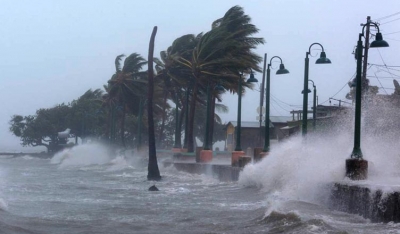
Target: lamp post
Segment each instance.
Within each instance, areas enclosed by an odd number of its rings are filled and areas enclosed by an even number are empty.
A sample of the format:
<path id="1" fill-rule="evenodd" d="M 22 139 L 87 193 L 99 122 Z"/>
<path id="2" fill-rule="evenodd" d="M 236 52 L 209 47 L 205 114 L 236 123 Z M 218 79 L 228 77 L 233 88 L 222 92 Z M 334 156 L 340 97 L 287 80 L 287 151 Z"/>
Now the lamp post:
<path id="1" fill-rule="evenodd" d="M 207 85 L 207 95 L 206 112 L 206 116 L 205 133 L 203 147 L 202 151 L 200 153 L 200 162 L 208 162 L 212 160 L 212 144 L 210 141 L 210 136 L 209 132 L 210 128 L 210 122 L 214 120 L 210 120 L 211 112 L 211 93 L 210 91 L 211 87 L 210 80 Z M 219 91 L 223 91 L 224 89 L 223 87 L 218 84 L 212 89 Z"/>
<path id="2" fill-rule="evenodd" d="M 383 40 L 382 34 L 380 33 L 378 25 L 376 23 L 368 21 L 367 24 L 363 24 L 362 33 L 359 34 L 359 38 L 357 43 L 356 56 L 357 61 L 356 74 L 356 90 L 355 113 L 354 142 L 354 147 L 350 159 L 346 159 L 346 176 L 354 180 L 361 180 L 367 178 L 368 165 L 368 161 L 364 160 L 362 152 L 360 147 L 361 141 L 361 110 L 362 88 L 362 80 L 361 76 L 363 51 L 362 38 L 364 35 L 364 28 L 367 26 L 374 26 L 378 31 L 373 42 L 369 46 L 370 48 L 389 47 L 389 44 Z"/>
<path id="3" fill-rule="evenodd" d="M 285 67 L 283 63 L 282 64 L 282 59 L 278 56 L 273 56 L 270 60 L 270 62 L 267 67 L 267 71 L 266 90 L 266 97 L 265 102 L 266 106 L 265 119 L 264 143 L 263 153 L 265 156 L 268 151 L 269 153 L 270 147 L 270 134 L 269 130 L 270 114 L 270 69 L 272 61 L 275 57 L 279 59 L 281 63 L 279 69 L 276 73 L 278 75 L 284 74 L 288 74 L 289 72 Z"/>
<path id="4" fill-rule="evenodd" d="M 239 157 L 244 155 L 245 154 L 242 150 L 241 145 L 241 103 L 242 83 L 242 79 L 243 73 L 239 73 L 238 92 L 238 110 L 237 117 L 236 136 L 236 145 L 234 150 L 232 153 L 232 166 L 237 166 L 239 158 Z M 253 72 L 250 72 L 250 77 L 247 81 L 247 83 L 254 83 L 259 81 L 254 77 L 254 76 Z"/>
<path id="5" fill-rule="evenodd" d="M 304 86 L 303 90 L 308 90 L 309 64 L 309 60 L 308 56 L 311 54 L 311 50 L 312 46 L 317 45 L 319 45 L 322 49 L 322 51 L 320 55 L 320 58 L 316 60 L 316 64 L 330 64 L 331 62 L 326 56 L 323 46 L 319 43 L 312 43 L 309 48 L 309 51 L 306 52 L 305 64 L 304 81 Z M 302 134 L 304 136 L 306 136 L 307 132 L 307 122 L 308 102 L 308 92 L 303 92 L 303 107 Z"/>
<path id="6" fill-rule="evenodd" d="M 315 85 L 313 80 L 310 80 L 308 81 L 312 82 L 313 86 L 313 128 L 314 132 L 316 128 L 316 98 L 317 92 L 316 85 Z"/>

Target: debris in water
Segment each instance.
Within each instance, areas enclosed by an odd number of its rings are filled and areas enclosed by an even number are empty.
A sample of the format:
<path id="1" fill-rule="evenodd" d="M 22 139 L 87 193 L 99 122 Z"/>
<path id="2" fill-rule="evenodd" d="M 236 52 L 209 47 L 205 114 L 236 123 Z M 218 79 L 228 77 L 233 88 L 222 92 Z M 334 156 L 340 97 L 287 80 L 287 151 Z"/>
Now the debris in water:
<path id="1" fill-rule="evenodd" d="M 152 191 L 159 191 L 159 189 L 154 185 L 152 186 L 147 190 Z"/>

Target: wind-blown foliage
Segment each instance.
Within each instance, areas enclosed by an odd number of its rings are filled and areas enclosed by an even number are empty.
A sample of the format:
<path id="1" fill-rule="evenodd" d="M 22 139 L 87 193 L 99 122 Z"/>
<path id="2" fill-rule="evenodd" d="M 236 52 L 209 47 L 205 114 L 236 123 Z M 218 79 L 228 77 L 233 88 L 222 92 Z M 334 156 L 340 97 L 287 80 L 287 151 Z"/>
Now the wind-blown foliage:
<path id="1" fill-rule="evenodd" d="M 122 146 L 126 147 L 125 139 L 126 135 L 125 126 L 125 121 L 127 110 L 128 108 L 131 113 L 139 113 L 138 107 L 141 99 L 143 99 L 146 93 L 146 73 L 141 71 L 142 67 L 147 63 L 143 57 L 136 53 L 133 53 L 125 59 L 123 67 L 121 69 L 121 62 L 124 55 L 122 54 L 116 57 L 115 64 L 116 72 L 108 82 L 109 86 L 107 87 L 108 97 L 108 101 L 112 101 L 109 105 L 111 118 L 114 123 L 115 114 L 115 110 L 119 108 L 122 111 L 120 121 L 120 137 Z"/>
<path id="2" fill-rule="evenodd" d="M 259 31 L 254 25 L 250 24 L 250 17 L 246 15 L 241 7 L 235 6 L 230 9 L 224 16 L 213 23 L 213 28 L 199 38 L 195 47 L 191 52 L 191 57 L 182 56 L 178 55 L 173 57 L 176 62 L 180 64 L 183 68 L 190 71 L 194 78 L 192 84 L 193 89 L 190 107 L 188 140 L 189 138 L 188 149 L 190 152 L 194 152 L 193 141 L 193 129 L 196 104 L 198 92 L 200 91 L 204 92 L 205 88 L 209 82 L 216 84 L 219 83 L 232 92 L 236 92 L 240 81 L 243 86 L 249 86 L 243 81 L 244 77 L 239 75 L 241 73 L 248 73 L 252 70 L 260 71 L 258 64 L 262 61 L 261 57 L 251 51 L 259 44 L 265 43 L 262 38 L 250 37 Z"/>

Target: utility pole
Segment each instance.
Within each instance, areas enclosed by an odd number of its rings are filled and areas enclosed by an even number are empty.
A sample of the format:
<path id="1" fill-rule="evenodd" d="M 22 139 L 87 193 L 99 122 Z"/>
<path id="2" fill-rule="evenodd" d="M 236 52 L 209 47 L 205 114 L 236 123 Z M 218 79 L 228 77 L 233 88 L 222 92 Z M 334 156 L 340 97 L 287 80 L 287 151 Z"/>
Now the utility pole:
<path id="1" fill-rule="evenodd" d="M 264 54 L 264 59 L 263 72 L 261 85 L 260 92 L 260 99 L 259 118 L 260 128 L 259 143 L 261 146 L 262 141 L 262 137 L 263 133 L 262 129 L 263 115 L 263 104 L 265 88 L 265 75 L 266 67 L 267 53 Z"/>
<path id="2" fill-rule="evenodd" d="M 368 56 L 369 43 L 370 33 L 370 27 L 371 17 L 369 16 L 367 16 L 367 22 L 365 26 L 366 31 L 365 33 L 365 37 L 364 56 L 362 69 L 362 91 L 364 95 L 367 90 L 368 90 L 368 85 L 369 81 L 367 78 L 367 74 Z M 361 26 L 363 26 L 362 24 Z"/>

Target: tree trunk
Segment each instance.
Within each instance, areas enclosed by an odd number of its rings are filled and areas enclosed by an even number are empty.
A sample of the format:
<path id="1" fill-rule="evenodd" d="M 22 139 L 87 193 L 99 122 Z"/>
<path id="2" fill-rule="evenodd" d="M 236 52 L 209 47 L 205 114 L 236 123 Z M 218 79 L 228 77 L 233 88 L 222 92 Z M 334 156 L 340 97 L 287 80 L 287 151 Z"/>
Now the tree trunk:
<path id="1" fill-rule="evenodd" d="M 211 108 L 209 119 L 210 117 L 210 122 L 209 137 L 211 149 L 213 149 L 213 143 L 214 145 L 213 138 L 214 132 L 215 114 L 215 104 L 216 98 L 214 94 L 212 92 L 211 96 L 212 95 L 211 107 L 210 110 Z"/>
<path id="2" fill-rule="evenodd" d="M 188 86 L 187 88 L 185 96 L 185 109 L 184 113 L 185 119 L 185 129 L 184 140 L 184 144 L 183 148 L 187 149 L 188 147 L 188 127 L 189 117 L 188 119 L 189 111 L 189 92 L 190 90 Z"/>
<path id="3" fill-rule="evenodd" d="M 164 129 L 165 125 L 166 114 L 166 110 L 167 96 L 168 92 L 167 89 L 164 90 L 163 105 L 162 122 L 160 128 L 158 136 L 158 147 L 160 147 L 162 142 Z"/>
<path id="4" fill-rule="evenodd" d="M 125 123 L 126 113 L 126 109 L 125 105 L 123 105 L 121 121 L 120 129 L 121 133 L 120 131 L 121 142 L 123 147 L 126 147 L 125 140 Z"/>
<path id="5" fill-rule="evenodd" d="M 155 26 L 151 35 L 149 46 L 148 63 L 148 98 L 147 102 L 148 118 L 149 151 L 148 173 L 147 178 L 149 180 L 161 180 L 160 172 L 158 166 L 156 153 L 155 138 L 154 124 L 153 111 L 153 104 L 154 82 L 153 62 L 154 46 L 154 42 L 157 30 L 157 26 Z"/>
<path id="6" fill-rule="evenodd" d="M 193 89 L 192 98 L 190 104 L 189 117 L 188 136 L 188 152 L 194 152 L 194 136 L 193 134 L 194 130 L 194 126 L 195 108 L 197 100 L 197 95 L 198 87 L 196 79 L 194 82 Z"/>
<path id="7" fill-rule="evenodd" d="M 185 115 L 186 107 L 183 105 L 181 109 L 181 110 L 179 118 L 179 124 L 178 122 L 179 126 L 179 130 L 182 131 L 182 128 L 184 120 Z"/>

